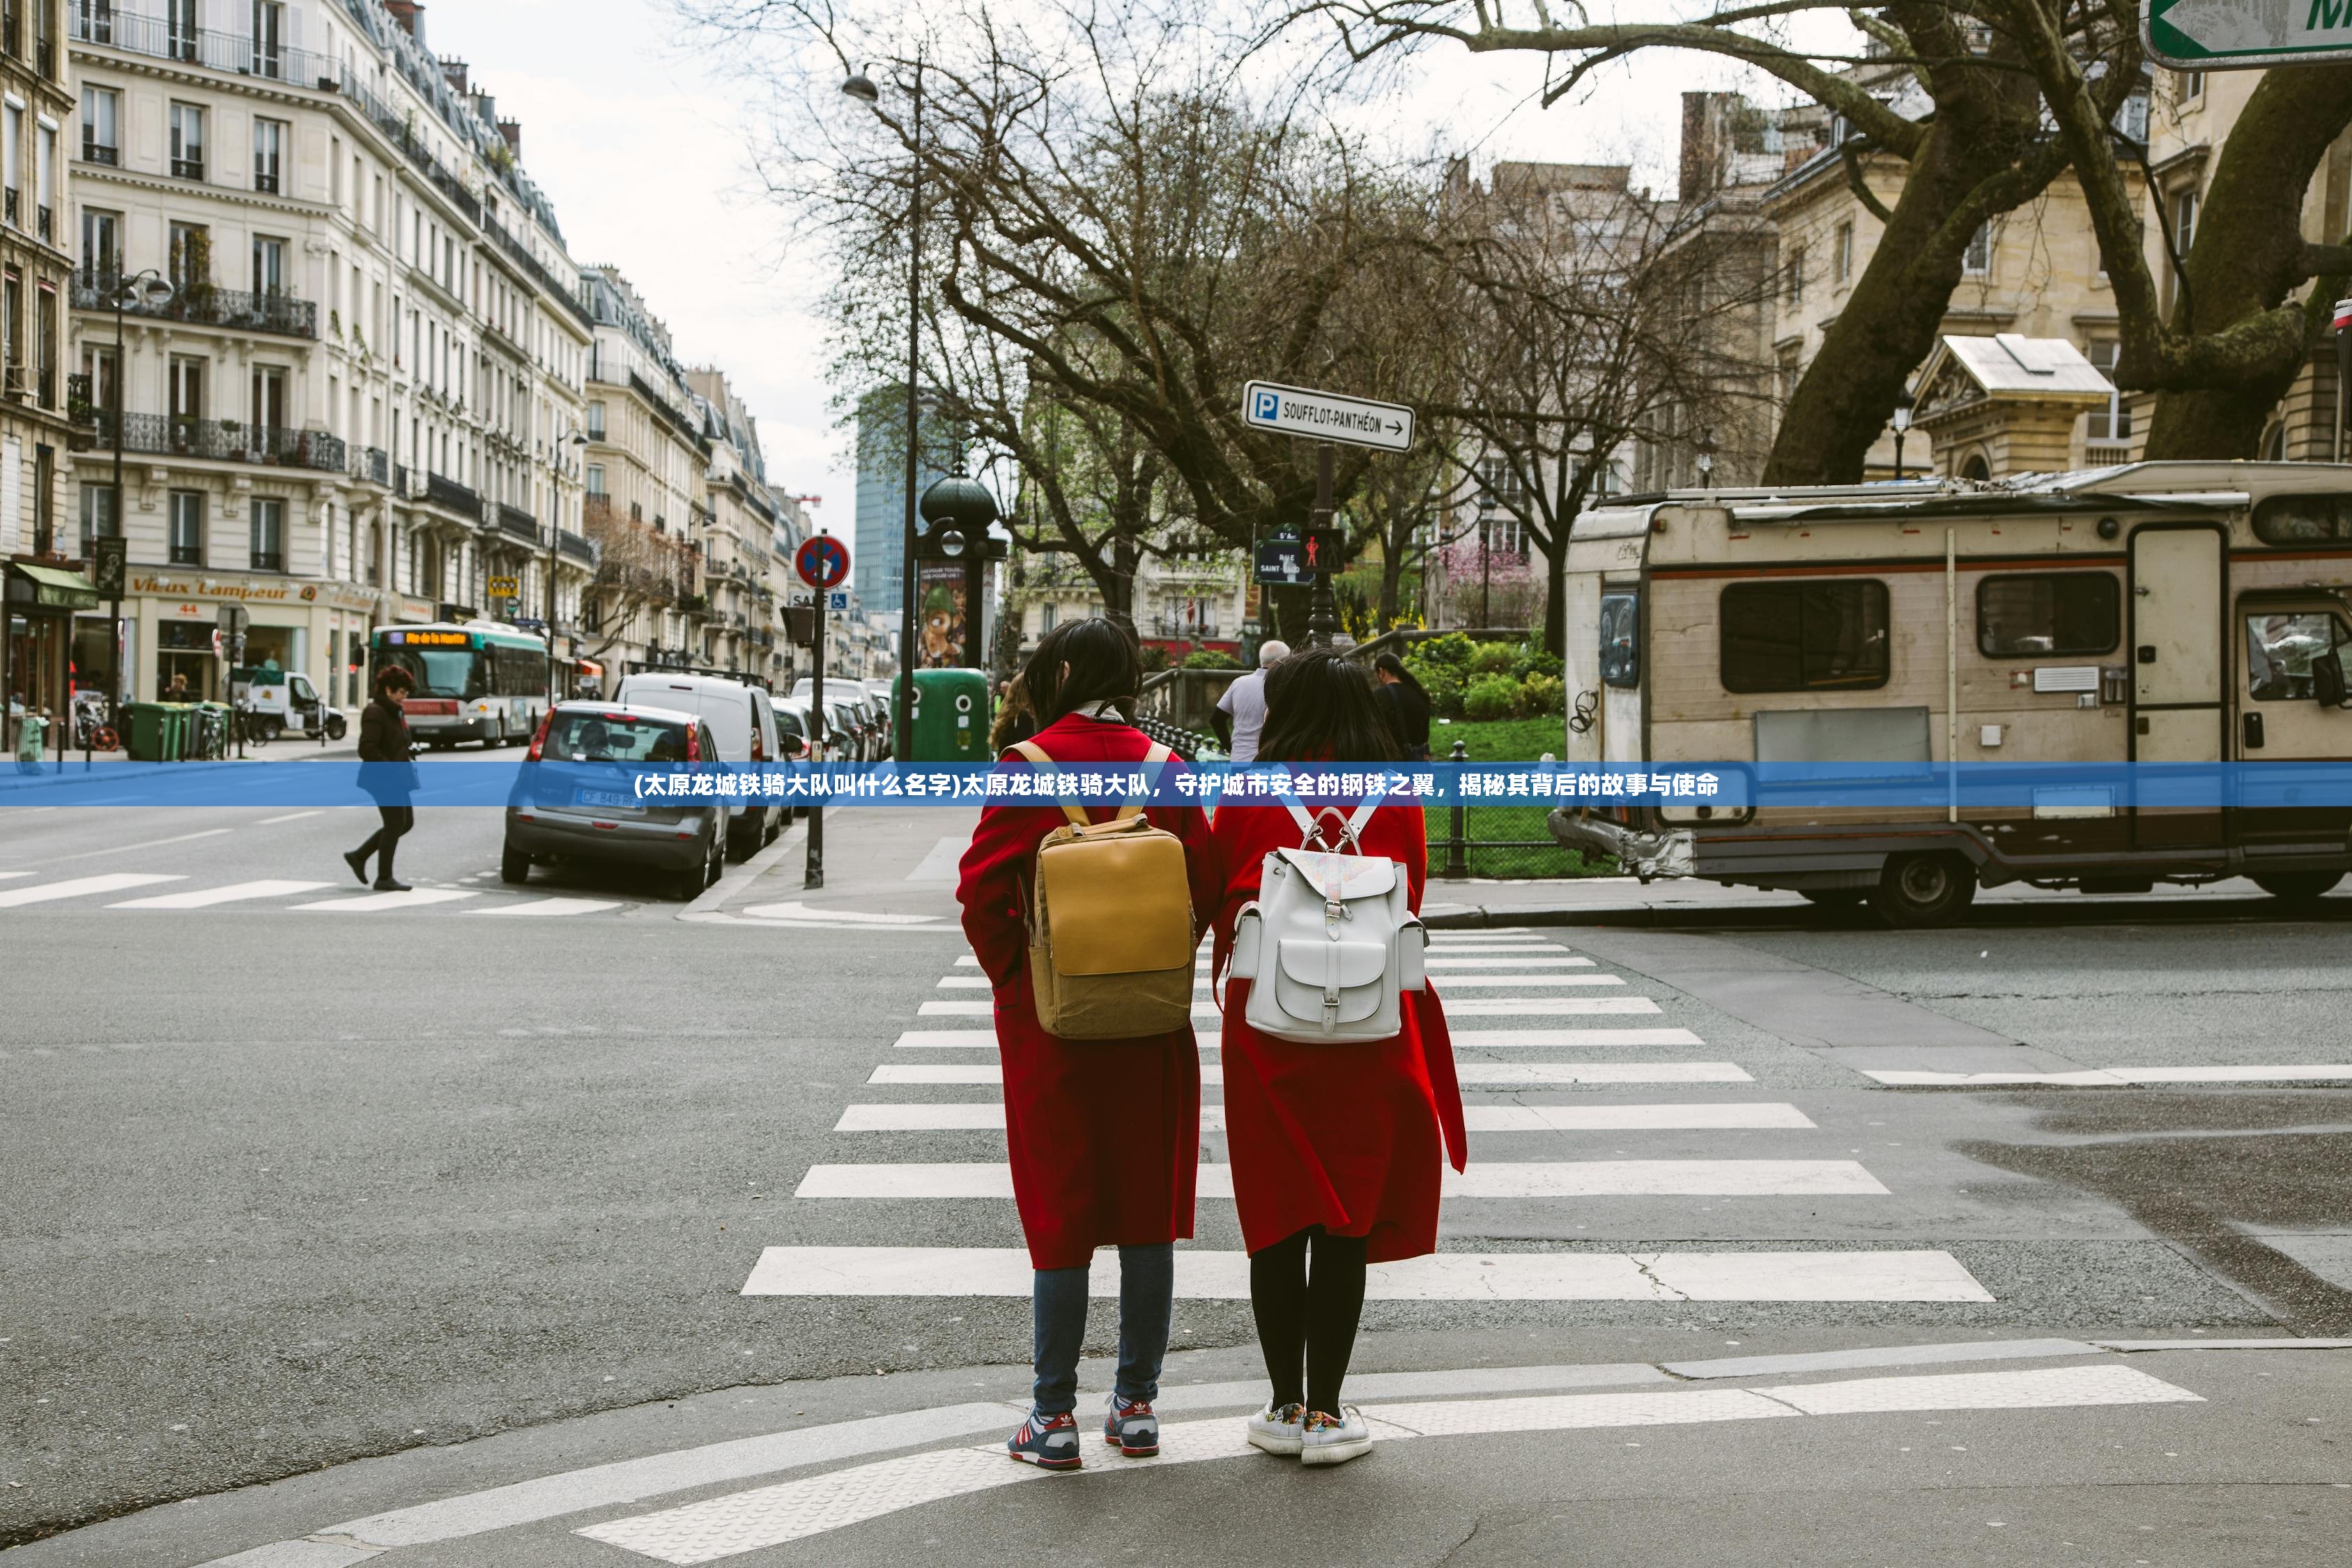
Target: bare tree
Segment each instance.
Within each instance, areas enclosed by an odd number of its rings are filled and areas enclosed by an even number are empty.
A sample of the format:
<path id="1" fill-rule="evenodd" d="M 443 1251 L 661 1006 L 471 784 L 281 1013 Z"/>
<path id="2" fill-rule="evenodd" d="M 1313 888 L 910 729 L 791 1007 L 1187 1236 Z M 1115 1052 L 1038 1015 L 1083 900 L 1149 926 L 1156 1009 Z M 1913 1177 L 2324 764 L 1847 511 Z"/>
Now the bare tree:
<path id="1" fill-rule="evenodd" d="M 641 521 L 615 513 L 605 497 L 591 496 L 585 509 L 586 532 L 598 550 L 598 567 L 587 591 L 597 610 L 597 628 L 603 638 L 590 657 L 601 657 L 627 637 L 640 616 L 656 616 L 692 592 L 692 563 L 682 541 Z"/>

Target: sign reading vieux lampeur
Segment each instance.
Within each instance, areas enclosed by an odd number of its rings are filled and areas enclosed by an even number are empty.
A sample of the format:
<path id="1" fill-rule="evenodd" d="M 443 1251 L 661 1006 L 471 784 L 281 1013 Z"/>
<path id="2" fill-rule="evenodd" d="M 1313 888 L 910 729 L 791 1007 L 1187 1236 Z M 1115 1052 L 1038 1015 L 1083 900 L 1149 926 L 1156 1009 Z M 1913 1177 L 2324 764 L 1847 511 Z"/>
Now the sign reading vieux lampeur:
<path id="1" fill-rule="evenodd" d="M 1409 450 L 1412 442 L 1414 416 L 1411 407 L 1253 380 L 1245 384 L 1243 410 L 1245 425 L 1282 434 L 1395 451 Z"/>
<path id="2" fill-rule="evenodd" d="M 2205 70 L 2316 64 L 2352 59 L 2352 0 L 2147 0 L 2142 30 L 2151 58 L 2179 70 Z"/>

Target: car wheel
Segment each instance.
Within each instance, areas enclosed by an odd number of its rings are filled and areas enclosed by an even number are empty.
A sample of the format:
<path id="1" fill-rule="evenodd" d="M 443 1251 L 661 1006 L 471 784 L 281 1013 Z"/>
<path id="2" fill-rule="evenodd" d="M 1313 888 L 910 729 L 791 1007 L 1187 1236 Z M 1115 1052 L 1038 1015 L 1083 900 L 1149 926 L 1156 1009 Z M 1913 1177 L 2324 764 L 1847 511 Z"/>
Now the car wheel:
<path id="1" fill-rule="evenodd" d="M 530 857 L 509 845 L 503 848 L 500 868 L 501 879 L 508 884 L 522 884 L 528 881 L 531 864 Z"/>
<path id="2" fill-rule="evenodd" d="M 725 852 L 725 859 L 731 863 L 739 863 L 749 858 L 761 846 L 761 840 L 758 827 L 754 823 L 730 824 Z"/>
<path id="3" fill-rule="evenodd" d="M 2312 871 L 2273 873 L 2252 877 L 2257 886 L 2273 898 L 2290 903 L 2305 903 L 2315 901 L 2331 890 L 2343 879 L 2340 872 Z"/>
<path id="4" fill-rule="evenodd" d="M 784 818 L 783 812 L 780 809 L 769 814 L 766 828 L 761 837 L 762 846 L 772 844 L 781 835 L 783 829 Z"/>
<path id="5" fill-rule="evenodd" d="M 347 731 L 347 725 L 345 721 L 339 715 L 329 719 L 327 725 L 327 734 L 330 741 L 340 742 L 344 738 Z"/>
<path id="6" fill-rule="evenodd" d="M 1888 924 L 1898 929 L 1926 929 L 1949 924 L 1971 901 L 1978 888 L 1974 869 L 1964 858 L 1948 851 L 1891 856 L 1883 870 L 1881 883 L 1867 895 L 1873 910 Z"/>

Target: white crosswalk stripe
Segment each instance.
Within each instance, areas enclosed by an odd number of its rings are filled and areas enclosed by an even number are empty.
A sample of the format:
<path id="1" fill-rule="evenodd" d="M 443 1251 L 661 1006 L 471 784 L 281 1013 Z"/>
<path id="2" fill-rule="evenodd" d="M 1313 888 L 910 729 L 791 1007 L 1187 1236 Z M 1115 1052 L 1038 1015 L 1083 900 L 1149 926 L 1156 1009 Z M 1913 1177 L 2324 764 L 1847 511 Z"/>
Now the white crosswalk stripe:
<path id="1" fill-rule="evenodd" d="M 68 879 L 0 891 L 0 910 L 124 890 L 133 888 L 187 879 L 180 875 L 116 873 Z"/>
<path id="2" fill-rule="evenodd" d="M 1601 1063 L 1496 1063 L 1459 1061 L 1455 1068 L 1458 1080 L 1465 1087 L 1517 1088 L 1549 1085 L 1734 1083 L 1753 1082 L 1751 1075 L 1731 1062 Z M 992 1065 L 938 1065 L 898 1066 L 887 1064 L 876 1067 L 866 1082 L 875 1086 L 1002 1084 L 1002 1067 Z M 1213 1087 L 1223 1084 L 1223 1068 L 1215 1064 L 1205 1064 L 1201 1068 L 1202 1084 Z"/>
<path id="3" fill-rule="evenodd" d="M 377 912 L 412 909 L 476 898 L 481 895 L 471 889 L 414 888 L 406 891 L 373 893 L 358 897 L 322 900 L 295 905 L 296 910 L 337 912 Z"/>
<path id="4" fill-rule="evenodd" d="M 1465 1127 L 1472 1132 L 1762 1129 L 1811 1128 L 1815 1124 L 1791 1103 L 1685 1103 L 1666 1104 L 1608 1104 L 1583 1106 L 1471 1106 L 1465 1109 Z M 1001 1101 L 848 1105 L 834 1129 L 835 1132 L 890 1132 L 936 1131 L 1003 1131 L 1006 1116 Z M 1225 1131 L 1224 1107 L 1210 1103 L 1201 1108 L 1202 1131 Z"/>
<path id="5" fill-rule="evenodd" d="M 1473 1162 L 1465 1172 L 1443 1173 L 1444 1195 L 1452 1200 L 1617 1196 L 1885 1195 L 1888 1191 L 1858 1163 L 1849 1160 L 1614 1160 L 1519 1163 Z M 851 1163 L 814 1165 L 794 1191 L 797 1198 L 1013 1199 L 1011 1167 L 999 1161 L 984 1163 Z M 1203 1163 L 1199 1169 L 1197 1194 L 1202 1199 L 1232 1199 L 1231 1166 Z"/>
<path id="6" fill-rule="evenodd" d="M 489 908 L 467 910 L 468 914 L 483 916 L 533 917 L 559 917 L 594 912 L 624 907 L 622 901 L 563 897 L 548 897 Z"/>
<path id="7" fill-rule="evenodd" d="M 515 918 L 551 918 L 599 913 L 628 908 L 628 900 L 572 896 L 495 897 L 477 907 L 470 901 L 487 897 L 483 889 L 424 887 L 395 894 L 355 890 L 347 896 L 304 898 L 338 885 L 324 879 L 261 879 L 180 888 L 171 892 L 108 901 L 99 906 L 110 911 L 194 911 L 235 905 L 263 910 L 375 913 L 467 904 L 467 909 L 446 908 L 448 913 Z M 52 904 L 73 900 L 93 900 L 142 888 L 191 881 L 185 874 L 114 873 L 38 882 L 0 889 L 0 910 Z M 0 873 L 0 880 L 31 879 L 38 873 Z"/>
<path id="8" fill-rule="evenodd" d="M 323 881 L 271 880 L 266 879 L 158 896 L 116 903 L 107 906 L 113 909 L 180 910 L 208 908 L 220 904 L 304 893 L 331 885 Z"/>

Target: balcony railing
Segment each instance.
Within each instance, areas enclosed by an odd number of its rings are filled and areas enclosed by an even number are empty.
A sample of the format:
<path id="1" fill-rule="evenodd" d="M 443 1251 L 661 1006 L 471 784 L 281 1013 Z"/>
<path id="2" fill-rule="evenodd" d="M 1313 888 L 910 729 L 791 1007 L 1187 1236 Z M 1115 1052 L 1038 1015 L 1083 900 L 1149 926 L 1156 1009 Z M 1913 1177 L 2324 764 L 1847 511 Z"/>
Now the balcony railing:
<path id="1" fill-rule="evenodd" d="M 11 187 L 5 190 L 5 198 L 0 198 L 0 209 L 4 209 L 5 223 L 13 227 L 19 224 L 20 193 L 16 188 Z"/>
<path id="2" fill-rule="evenodd" d="M 125 308 L 128 314 L 157 317 L 184 322 L 317 339 L 317 304 L 278 291 L 257 292 L 226 289 L 202 283 L 181 288 L 162 308 L 150 307 L 135 296 Z M 73 302 L 77 309 L 112 310 L 117 277 L 112 273 L 84 270 L 75 273 Z"/>
<path id="3" fill-rule="evenodd" d="M 348 472 L 347 446 L 342 440 L 324 432 L 256 426 L 238 421 L 135 413 L 121 416 L 122 449 L 126 452 L 335 472 Z M 84 406 L 79 423 L 93 434 L 97 447 L 111 448 L 114 441 L 114 414 Z"/>
<path id="4" fill-rule="evenodd" d="M 478 494 L 468 487 L 436 473 L 427 472 L 424 497 L 427 501 L 479 521 L 482 517 L 482 501 Z"/>
<path id="5" fill-rule="evenodd" d="M 536 545 L 541 538 L 539 527 L 533 515 L 520 509 L 500 502 L 497 508 L 497 526 L 500 531 L 513 537 L 528 541 Z"/>
<path id="6" fill-rule="evenodd" d="M 111 166 L 119 164 L 120 158 L 118 146 L 99 142 L 94 137 L 87 136 L 83 139 L 81 157 L 84 162 Z"/>
<path id="7" fill-rule="evenodd" d="M 353 447 L 351 473 L 355 479 L 388 488 L 392 481 L 391 467 L 387 453 L 380 447 Z"/>
<path id="8" fill-rule="evenodd" d="M 251 37 L 184 26 L 173 18 L 130 15 L 95 0 L 80 0 L 74 7 L 71 37 L 75 41 L 105 46 L 128 52 L 205 68 L 331 90 L 335 68 L 330 58 L 274 43 L 257 47 Z"/>
<path id="9" fill-rule="evenodd" d="M 598 559 L 598 552 L 593 542 L 585 537 L 567 531 L 558 531 L 558 550 L 563 555 L 593 565 Z"/>
<path id="10" fill-rule="evenodd" d="M 169 162 L 173 177 L 203 183 L 205 177 L 205 164 L 202 158 L 174 157 Z"/>
<path id="11" fill-rule="evenodd" d="M 38 238 L 45 242 L 53 242 L 53 208 L 46 204 L 37 207 L 37 232 Z"/>
<path id="12" fill-rule="evenodd" d="M 478 226 L 482 223 L 479 199 L 441 164 L 430 149 L 415 137 L 405 117 L 396 114 L 379 98 L 363 85 L 351 67 L 345 65 L 339 79 L 341 90 L 351 99 L 387 138 L 393 141 L 419 170 Z"/>

